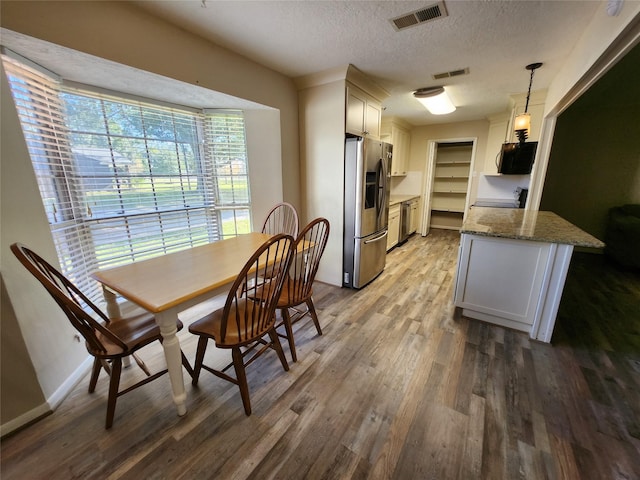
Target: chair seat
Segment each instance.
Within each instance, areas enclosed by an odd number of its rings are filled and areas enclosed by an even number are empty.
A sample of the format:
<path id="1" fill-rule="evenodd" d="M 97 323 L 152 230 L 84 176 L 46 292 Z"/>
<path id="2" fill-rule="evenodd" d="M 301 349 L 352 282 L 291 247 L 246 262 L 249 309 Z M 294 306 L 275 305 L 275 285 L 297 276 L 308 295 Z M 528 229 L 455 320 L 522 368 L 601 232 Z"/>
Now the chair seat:
<path id="1" fill-rule="evenodd" d="M 223 340 L 221 329 L 224 317 L 223 313 L 224 309 L 218 309 L 193 323 L 189 327 L 190 333 L 201 336 L 205 336 L 214 339 L 217 347 L 224 348 L 232 348 L 247 343 L 246 339 L 241 338 L 241 332 L 245 331 L 247 325 L 245 319 L 251 317 L 251 310 L 255 310 L 256 303 L 252 301 L 244 301 L 238 304 L 238 308 L 231 308 L 229 313 L 225 335 Z M 253 337 L 260 336 L 265 333 L 267 329 L 263 332 L 253 332 Z"/>
<path id="2" fill-rule="evenodd" d="M 161 335 L 160 330 L 156 323 L 153 314 L 146 312 L 136 314 L 111 321 L 107 327 L 108 329 L 127 345 L 127 352 L 134 352 L 144 346 L 161 339 Z M 107 352 L 99 351 L 93 351 L 87 342 L 87 347 L 90 353 L 100 358 L 108 358 L 116 356 L 121 356 L 126 353 L 120 346 L 114 343 L 108 338 L 98 332 L 97 335 Z M 179 331 L 183 328 L 183 324 L 178 319 L 177 324 L 177 330 Z"/>

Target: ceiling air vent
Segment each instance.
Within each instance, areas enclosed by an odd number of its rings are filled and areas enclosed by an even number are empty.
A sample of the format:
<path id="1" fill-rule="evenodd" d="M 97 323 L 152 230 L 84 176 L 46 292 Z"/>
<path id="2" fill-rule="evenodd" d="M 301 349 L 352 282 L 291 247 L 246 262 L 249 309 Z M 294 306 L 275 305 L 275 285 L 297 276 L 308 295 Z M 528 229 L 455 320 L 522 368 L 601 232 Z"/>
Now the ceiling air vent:
<path id="1" fill-rule="evenodd" d="M 468 68 L 454 70 L 452 71 L 435 74 L 432 76 L 435 80 L 453 77 L 463 75 L 469 74 L 469 68 L 467 67 Z"/>
<path id="2" fill-rule="evenodd" d="M 423 8 L 400 16 L 389 20 L 397 31 L 414 26 L 446 16 L 448 15 L 443 1 L 439 2 Z"/>

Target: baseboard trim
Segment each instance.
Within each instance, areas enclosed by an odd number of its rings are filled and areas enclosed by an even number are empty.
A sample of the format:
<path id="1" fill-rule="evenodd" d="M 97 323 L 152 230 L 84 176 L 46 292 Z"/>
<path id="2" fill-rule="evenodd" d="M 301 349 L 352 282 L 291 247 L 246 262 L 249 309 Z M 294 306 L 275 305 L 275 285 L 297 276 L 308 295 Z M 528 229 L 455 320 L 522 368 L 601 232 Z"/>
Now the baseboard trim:
<path id="1" fill-rule="evenodd" d="M 17 417 L 1 425 L 0 426 L 0 439 L 6 436 L 30 425 L 54 412 L 63 401 L 92 368 L 93 360 L 93 356 L 88 356 L 61 385 L 56 390 L 45 402 Z"/>

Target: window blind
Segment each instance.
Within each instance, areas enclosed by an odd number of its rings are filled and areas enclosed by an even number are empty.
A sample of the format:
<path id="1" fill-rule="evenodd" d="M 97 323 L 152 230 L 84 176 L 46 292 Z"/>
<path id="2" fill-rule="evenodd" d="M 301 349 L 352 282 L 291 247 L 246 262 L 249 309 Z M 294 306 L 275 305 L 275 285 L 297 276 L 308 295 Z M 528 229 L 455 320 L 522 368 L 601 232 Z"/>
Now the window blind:
<path id="1" fill-rule="evenodd" d="M 213 168 L 214 187 L 222 225 L 222 236 L 227 237 L 250 231 L 250 190 L 245 135 L 244 117 L 238 112 L 219 112 L 207 112 L 205 119 L 204 137 L 205 144 L 210 147 L 205 149 L 205 156 Z"/>
<path id="2" fill-rule="evenodd" d="M 250 201 L 243 117 L 241 112 L 195 112 L 61 86 L 58 82 L 19 62 L 2 56 L 27 143 L 63 271 L 75 283 L 94 301 L 102 301 L 100 286 L 88 276 L 93 271 L 144 259 L 217 240 L 222 237 L 250 231 Z"/>

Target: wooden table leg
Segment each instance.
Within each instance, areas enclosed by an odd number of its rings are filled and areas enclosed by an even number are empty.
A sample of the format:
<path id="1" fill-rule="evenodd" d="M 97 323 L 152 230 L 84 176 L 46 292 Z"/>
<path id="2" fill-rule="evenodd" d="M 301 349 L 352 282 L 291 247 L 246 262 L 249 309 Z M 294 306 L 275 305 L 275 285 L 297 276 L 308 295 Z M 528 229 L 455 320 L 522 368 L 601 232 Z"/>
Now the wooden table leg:
<path id="1" fill-rule="evenodd" d="M 173 400 L 176 405 L 179 417 L 186 414 L 186 395 L 183 376 L 181 352 L 179 340 L 176 334 L 177 330 L 176 324 L 177 312 L 170 310 L 156 314 L 156 321 L 160 329 L 163 339 L 162 345 L 163 347 L 172 389 Z"/>

